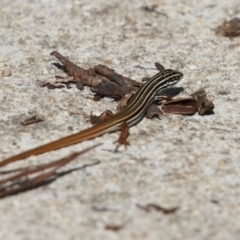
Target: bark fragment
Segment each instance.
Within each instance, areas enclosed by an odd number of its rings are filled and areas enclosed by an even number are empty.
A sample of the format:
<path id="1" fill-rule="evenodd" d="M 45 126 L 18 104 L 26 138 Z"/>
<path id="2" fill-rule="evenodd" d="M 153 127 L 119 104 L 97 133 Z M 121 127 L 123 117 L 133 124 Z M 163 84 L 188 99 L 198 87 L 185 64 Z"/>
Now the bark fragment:
<path id="1" fill-rule="evenodd" d="M 227 37 L 232 38 L 240 36 L 240 18 L 235 17 L 229 21 L 225 21 L 215 29 L 216 34 L 218 34 Z"/>

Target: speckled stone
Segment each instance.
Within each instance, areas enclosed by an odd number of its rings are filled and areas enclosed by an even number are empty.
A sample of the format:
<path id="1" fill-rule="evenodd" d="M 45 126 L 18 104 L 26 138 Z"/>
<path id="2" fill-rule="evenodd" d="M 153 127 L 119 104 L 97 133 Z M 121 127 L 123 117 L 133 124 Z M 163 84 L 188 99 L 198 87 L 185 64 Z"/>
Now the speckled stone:
<path id="1" fill-rule="evenodd" d="M 0 239 L 35 239 L 39 240 L 54 239 L 102 239 L 106 240 L 123 239 L 151 240 L 168 239 L 200 240 L 205 239 L 239 239 L 240 233 L 240 146 L 240 55 L 239 38 L 231 39 L 215 35 L 214 29 L 224 21 L 239 16 L 239 0 L 219 1 L 185 1 L 115 0 L 111 1 L 97 0 L 51 1 L 43 0 L 39 1 L 1 0 L 0 19 L 0 72 L 6 66 L 10 67 L 12 75 L 0 77 L 0 137 L 1 141 L 0 160 L 46 142 L 77 132 L 90 126 L 86 115 L 92 112 L 98 114 L 107 109 L 114 110 L 117 104 L 108 98 L 97 102 L 92 101 L 93 94 L 86 87 L 83 92 L 75 88 L 50 90 L 39 86 L 45 82 L 54 82 L 56 75 L 66 76 L 51 63 L 59 62 L 49 54 L 55 49 L 82 67 L 87 68 L 97 64 L 106 64 L 120 73 L 140 81 L 142 77 L 155 75 L 154 63 L 158 61 L 166 67 L 176 69 L 184 73 L 184 79 L 178 84 L 186 89 L 182 94 L 186 96 L 200 88 L 205 88 L 208 95 L 215 103 L 215 115 L 203 116 L 177 116 L 169 115 L 151 121 L 146 119 L 131 129 L 129 139 L 131 146 L 116 153 L 114 142 L 118 137 L 118 133 L 108 134 L 102 137 L 60 150 L 30 158 L 15 165 L 21 167 L 42 162 L 49 162 L 99 142 L 104 144 L 80 157 L 66 168 L 80 167 L 98 161 L 102 163 L 69 174 L 46 186 L 1 200 L 0 205 Z M 137 204 L 143 205 L 154 203 L 166 208 L 180 207 L 175 213 L 167 214 L 154 210 L 147 212 L 139 208 Z M 23 127 L 20 122 L 27 117 L 35 114 L 43 116 L 45 121 Z M 123 226 L 117 231 L 107 230 L 107 225 Z M 146 6 L 153 7 L 154 11 L 146 11 Z"/>

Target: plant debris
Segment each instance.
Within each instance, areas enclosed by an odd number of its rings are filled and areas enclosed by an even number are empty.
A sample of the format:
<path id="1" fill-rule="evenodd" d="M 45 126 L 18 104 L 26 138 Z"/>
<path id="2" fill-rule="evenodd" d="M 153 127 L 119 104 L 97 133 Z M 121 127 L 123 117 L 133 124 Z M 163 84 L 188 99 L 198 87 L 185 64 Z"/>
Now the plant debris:
<path id="1" fill-rule="evenodd" d="M 153 4 L 150 6 L 145 6 L 141 8 L 143 11 L 150 13 L 156 13 L 157 15 L 161 15 L 167 18 L 168 18 L 167 14 L 160 12 L 156 10 L 158 8 L 158 4 Z"/>
<path id="2" fill-rule="evenodd" d="M 212 101 L 208 99 L 206 93 L 204 89 L 201 89 L 191 94 L 192 98 L 196 100 L 197 104 L 197 110 L 199 114 L 199 115 L 212 114 L 213 114 L 214 105 Z"/>
<path id="3" fill-rule="evenodd" d="M 39 122 L 44 121 L 44 119 L 36 115 L 34 115 L 34 116 L 24 120 L 20 123 L 24 126 L 25 126 L 35 123 Z"/>
<path id="4" fill-rule="evenodd" d="M 73 153 L 68 156 L 56 161 L 45 164 L 24 168 L 14 169 L 16 170 L 0 171 L 0 175 L 8 175 L 13 173 L 17 173 L 14 175 L 12 175 L 0 181 L 0 198 L 2 198 L 32 189 L 42 186 L 51 182 L 62 176 L 67 174 L 75 170 L 79 169 L 79 168 L 66 171 L 61 173 L 57 173 L 57 169 L 58 170 L 72 161 L 77 157 L 94 148 L 101 144 L 97 144 L 78 152 Z M 89 166 L 101 163 L 99 161 L 92 164 L 83 166 L 82 168 L 88 166 Z"/>
<path id="5" fill-rule="evenodd" d="M 47 87 L 49 89 L 53 89 L 60 88 L 58 89 L 62 88 L 66 88 L 65 87 L 64 85 L 58 85 L 47 82 L 47 83 L 42 84 L 41 87 Z"/>
<path id="6" fill-rule="evenodd" d="M 131 90 L 137 90 L 135 89 L 143 84 L 128 78 L 124 77 L 113 70 L 103 65 L 98 65 L 93 67 L 86 70 L 76 65 L 65 57 L 56 51 L 54 51 L 50 54 L 54 56 L 64 65 L 59 67 L 59 64 L 53 64 L 56 66 L 64 70 L 69 76 L 66 78 L 58 78 L 57 82 L 65 83 L 70 81 L 76 83 L 78 89 L 82 90 L 83 86 L 87 86 L 91 87 L 91 91 L 93 91 L 97 96 L 97 100 L 102 97 L 110 97 L 116 100 L 119 100 Z"/>
<path id="7" fill-rule="evenodd" d="M 151 203 L 150 204 L 144 205 L 137 204 L 137 207 L 147 212 L 151 212 L 152 210 L 164 212 L 162 213 L 166 214 L 171 214 L 176 212 L 179 208 L 180 207 L 169 208 L 165 208 L 157 204 Z"/>
<path id="8" fill-rule="evenodd" d="M 208 99 L 206 93 L 204 89 L 201 89 L 189 95 L 192 97 L 184 98 L 172 99 L 162 103 L 162 111 L 163 109 L 164 113 L 173 114 L 190 115 L 194 115 L 197 111 L 200 115 L 213 114 L 214 105 L 212 101 Z"/>
<path id="9" fill-rule="evenodd" d="M 118 225 L 108 224 L 106 225 L 105 226 L 105 230 L 118 231 L 124 227 L 124 225 Z"/>
<path id="10" fill-rule="evenodd" d="M 104 65 L 100 65 L 100 64 L 86 70 L 76 65 L 56 51 L 55 51 L 50 54 L 54 56 L 64 65 L 62 66 L 56 63 L 54 65 L 63 70 L 69 75 L 65 78 L 57 76 L 56 83 L 65 83 L 71 82 L 76 83 L 78 89 L 82 90 L 84 86 L 89 86 L 95 94 L 94 100 L 98 101 L 103 97 L 110 97 L 116 100 L 121 100 L 117 110 L 119 111 L 125 106 L 128 99 L 126 97 L 129 93 L 136 92 L 143 83 L 136 81 L 117 73 L 113 70 Z M 175 88 L 167 89 L 164 93 L 166 96 L 165 101 L 159 101 L 162 106 L 161 111 L 159 108 L 157 102 L 152 104 L 148 109 L 145 116 L 150 119 L 154 117 L 160 117 L 163 113 L 168 114 L 173 114 L 192 115 L 197 112 L 201 115 L 213 113 L 214 105 L 207 97 L 205 91 L 201 89 L 191 95 L 191 97 L 174 99 L 173 98 L 184 89 L 180 87 L 173 87 Z M 104 114 L 99 116 L 92 115 L 90 116 L 91 122 L 94 124 L 101 122 Z M 155 65 L 156 69 L 161 72 L 166 69 L 160 63 L 156 62 Z M 150 77 L 144 77 L 141 81 L 148 81 Z M 51 89 L 55 86 L 50 85 Z"/>
<path id="11" fill-rule="evenodd" d="M 218 34 L 227 37 L 232 38 L 240 36 L 240 18 L 236 18 L 238 17 L 234 18 L 229 21 L 225 21 L 219 26 L 215 29 L 216 34 Z"/>
<path id="12" fill-rule="evenodd" d="M 163 103 L 162 108 L 163 112 L 169 114 L 173 114 L 190 115 L 194 115 L 197 111 L 197 103 L 195 99 L 189 98 L 177 98 L 179 99 L 175 99 L 167 101 Z"/>

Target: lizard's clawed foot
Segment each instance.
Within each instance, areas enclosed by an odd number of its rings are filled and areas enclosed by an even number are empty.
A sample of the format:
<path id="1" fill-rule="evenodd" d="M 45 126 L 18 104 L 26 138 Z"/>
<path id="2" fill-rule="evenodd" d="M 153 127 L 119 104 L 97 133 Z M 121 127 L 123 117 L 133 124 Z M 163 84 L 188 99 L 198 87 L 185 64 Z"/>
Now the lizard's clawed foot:
<path id="1" fill-rule="evenodd" d="M 117 142 L 118 143 L 115 149 L 115 152 L 117 152 L 117 151 L 120 146 L 120 145 L 124 145 L 125 147 L 125 148 L 129 145 L 131 144 L 126 140 L 129 135 L 129 127 L 127 123 L 128 122 L 123 122 L 122 127 L 121 125 L 122 129 L 122 130 L 118 140 L 116 141 L 115 140 L 115 144 Z"/>

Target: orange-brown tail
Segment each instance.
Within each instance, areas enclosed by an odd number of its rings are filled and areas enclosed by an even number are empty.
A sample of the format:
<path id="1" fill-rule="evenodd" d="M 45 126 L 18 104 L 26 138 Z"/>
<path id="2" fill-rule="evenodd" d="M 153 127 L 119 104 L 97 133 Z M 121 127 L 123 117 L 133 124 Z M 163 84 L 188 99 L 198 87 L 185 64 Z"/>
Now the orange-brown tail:
<path id="1" fill-rule="evenodd" d="M 8 164 L 19 160 L 24 159 L 33 155 L 37 155 L 50 151 L 59 149 L 65 147 L 82 142 L 83 141 L 92 139 L 103 134 L 102 133 L 101 131 L 91 131 L 96 126 L 92 126 L 94 127 L 87 129 L 80 132 L 63 138 L 32 149 L 19 154 L 8 158 L 0 162 L 0 167 L 4 166 Z"/>

